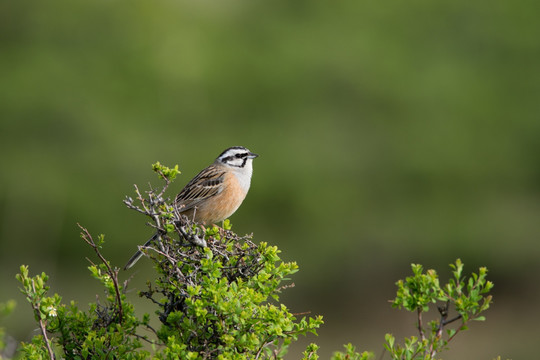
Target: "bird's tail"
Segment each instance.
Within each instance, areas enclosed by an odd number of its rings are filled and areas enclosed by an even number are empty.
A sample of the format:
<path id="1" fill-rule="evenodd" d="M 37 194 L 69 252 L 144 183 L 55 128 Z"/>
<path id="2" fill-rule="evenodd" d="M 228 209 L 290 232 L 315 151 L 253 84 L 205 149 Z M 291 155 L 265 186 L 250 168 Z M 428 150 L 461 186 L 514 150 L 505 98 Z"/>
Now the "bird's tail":
<path id="1" fill-rule="evenodd" d="M 139 249 L 129 260 L 126 265 L 125 264 L 124 270 L 128 270 L 130 268 L 143 256 L 143 254 Z M 148 246 L 154 241 L 157 239 L 157 234 L 156 234 L 148 240 L 143 246 Z"/>

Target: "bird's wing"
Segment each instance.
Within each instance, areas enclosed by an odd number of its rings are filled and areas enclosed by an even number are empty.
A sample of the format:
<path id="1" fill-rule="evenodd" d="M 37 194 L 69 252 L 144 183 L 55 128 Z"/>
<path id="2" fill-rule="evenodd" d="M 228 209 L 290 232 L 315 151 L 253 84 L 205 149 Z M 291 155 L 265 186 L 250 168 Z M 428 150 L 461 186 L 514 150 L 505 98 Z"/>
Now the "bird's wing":
<path id="1" fill-rule="evenodd" d="M 193 208 L 203 201 L 218 194 L 223 190 L 222 186 L 225 176 L 225 171 L 214 166 L 209 166 L 192 179 L 182 190 L 175 199 L 175 207 L 181 212 L 183 212 Z"/>

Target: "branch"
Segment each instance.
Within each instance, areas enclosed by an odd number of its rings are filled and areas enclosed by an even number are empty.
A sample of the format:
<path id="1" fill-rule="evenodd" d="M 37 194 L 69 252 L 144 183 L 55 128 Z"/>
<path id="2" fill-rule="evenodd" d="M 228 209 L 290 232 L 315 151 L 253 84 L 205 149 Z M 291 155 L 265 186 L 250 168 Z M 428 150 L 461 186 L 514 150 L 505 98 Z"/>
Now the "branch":
<path id="1" fill-rule="evenodd" d="M 165 176 L 163 172 L 159 170 L 157 172 L 160 176 L 165 182 L 165 184 L 162 189 L 158 195 L 158 198 L 162 198 L 168 187 L 171 183 L 171 179 L 170 181 L 169 177 Z"/>
<path id="2" fill-rule="evenodd" d="M 51 347 L 50 341 L 47 336 L 46 327 L 43 320 L 42 319 L 41 315 L 40 304 L 31 302 L 33 309 L 36 314 L 39 321 L 40 330 L 44 338 L 44 340 L 46 344 L 50 359 L 52 360 L 56 359 L 53 351 Z M 32 279 L 31 281 L 32 285 L 32 289 L 35 294 L 36 290 L 34 280 Z"/>
<path id="3" fill-rule="evenodd" d="M 185 229 L 183 225 L 182 226 L 178 226 L 177 222 L 174 222 L 175 229 L 176 229 L 178 233 L 180 233 L 182 237 L 191 243 L 198 246 L 203 247 L 207 247 L 207 243 L 204 239 L 204 234 L 202 238 L 199 237 L 199 228 L 198 228 L 194 231 L 193 231 L 188 234 Z M 184 220 L 180 220 L 180 224 L 182 221 Z"/>
<path id="4" fill-rule="evenodd" d="M 118 306 L 118 312 L 119 322 L 122 323 L 123 321 L 123 309 L 122 305 L 121 296 L 118 283 L 118 270 L 113 270 L 107 260 L 103 256 L 99 250 L 99 248 L 86 228 L 77 223 L 82 232 L 81 231 L 81 236 L 84 241 L 93 248 L 99 258 L 102 262 L 107 268 L 107 272 L 113 281 L 114 289 L 115 287 L 116 298 Z"/>
<path id="5" fill-rule="evenodd" d="M 462 315 L 460 314 L 451 319 L 447 320 L 448 316 L 448 313 L 450 305 L 450 300 L 448 300 L 445 306 L 438 306 L 438 310 L 441 316 L 439 323 L 438 330 L 437 328 L 436 338 L 438 339 L 442 338 L 443 332 L 444 327 L 449 324 L 453 322 L 462 318 Z M 433 358 L 436 353 L 433 342 L 430 346 L 429 353 Z M 450 342 L 457 334 L 460 330 L 458 329 L 453 335 L 448 338 L 447 342 Z"/>
<path id="6" fill-rule="evenodd" d="M 418 328 L 421 340 L 424 341 L 425 339 L 425 335 L 423 327 L 422 316 L 422 308 L 418 306 L 417 310 L 418 324 Z"/>

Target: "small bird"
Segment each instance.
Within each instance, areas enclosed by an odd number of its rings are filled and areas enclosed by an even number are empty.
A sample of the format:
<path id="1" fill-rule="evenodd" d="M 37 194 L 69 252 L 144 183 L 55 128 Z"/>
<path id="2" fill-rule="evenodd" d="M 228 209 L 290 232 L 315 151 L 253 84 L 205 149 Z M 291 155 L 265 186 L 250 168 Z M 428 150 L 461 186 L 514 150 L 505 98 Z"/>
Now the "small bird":
<path id="1" fill-rule="evenodd" d="M 223 221 L 232 215 L 239 207 L 245 198 L 250 187 L 253 170 L 252 162 L 258 155 L 241 146 L 235 146 L 227 149 L 220 154 L 213 163 L 204 169 L 185 186 L 176 197 L 174 201 L 174 210 L 179 215 L 185 215 L 196 222 L 209 225 Z M 130 259 L 124 268 L 126 270 L 132 267 L 144 254 L 138 250 Z M 157 238 L 157 233 L 143 245 L 147 246 Z"/>

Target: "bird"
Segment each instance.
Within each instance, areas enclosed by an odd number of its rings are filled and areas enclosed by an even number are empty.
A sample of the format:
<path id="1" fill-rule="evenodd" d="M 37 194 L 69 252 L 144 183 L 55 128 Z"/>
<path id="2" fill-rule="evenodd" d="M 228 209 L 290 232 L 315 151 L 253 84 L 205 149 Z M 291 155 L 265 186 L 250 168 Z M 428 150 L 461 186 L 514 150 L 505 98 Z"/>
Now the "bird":
<path id="1" fill-rule="evenodd" d="M 209 225 L 218 223 L 230 217 L 239 208 L 246 196 L 250 187 L 253 170 L 253 159 L 259 156 L 243 146 L 234 146 L 226 149 L 217 157 L 213 163 L 202 170 L 178 193 L 173 203 L 175 215 L 184 215 L 196 222 L 203 225 Z M 130 268 L 142 257 L 143 253 L 139 249 L 125 265 L 124 271 Z M 157 233 L 143 245 L 147 246 L 158 238 Z"/>

